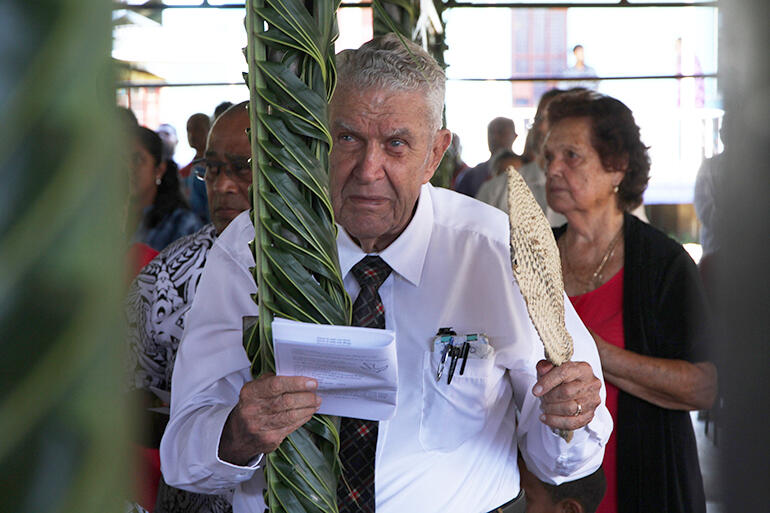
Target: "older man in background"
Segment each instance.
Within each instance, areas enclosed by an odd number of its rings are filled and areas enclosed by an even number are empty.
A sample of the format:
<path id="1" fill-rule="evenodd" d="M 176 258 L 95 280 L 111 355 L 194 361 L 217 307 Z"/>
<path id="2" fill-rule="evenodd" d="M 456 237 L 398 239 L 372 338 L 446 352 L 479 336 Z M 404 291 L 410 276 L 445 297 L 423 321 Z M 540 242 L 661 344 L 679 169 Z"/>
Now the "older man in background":
<path id="1" fill-rule="evenodd" d="M 490 158 L 474 167 L 465 171 L 458 176 L 455 182 L 455 190 L 468 196 L 475 197 L 483 183 L 494 176 L 494 172 L 490 167 L 491 161 L 497 153 L 504 151 L 512 152 L 512 146 L 517 136 L 513 120 L 503 117 L 497 117 L 488 124 L 488 146 L 490 153 Z M 520 156 L 514 154 L 516 158 L 514 162 L 517 169 L 523 164 Z"/>
<path id="2" fill-rule="evenodd" d="M 191 177 L 206 187 L 213 222 L 197 232 L 177 240 L 153 259 L 132 282 L 125 303 L 129 329 L 129 389 L 135 390 L 145 408 L 157 407 L 152 411 L 143 410 L 143 427 L 147 429 L 143 442 L 150 450 L 157 449 L 168 418 L 166 414 L 157 412 L 168 399 L 171 389 L 171 377 L 177 349 L 208 253 L 215 239 L 239 213 L 249 208 L 248 188 L 251 182 L 251 172 L 248 160 L 251 152 L 246 130 L 250 125 L 245 102 L 230 109 L 217 120 L 201 150 L 201 160 L 197 161 Z M 229 499 L 220 496 L 200 495 L 169 487 L 161 480 L 154 512 L 159 513 L 210 513 L 231 511 Z M 151 488 L 159 477 L 158 473 L 149 478 Z"/>

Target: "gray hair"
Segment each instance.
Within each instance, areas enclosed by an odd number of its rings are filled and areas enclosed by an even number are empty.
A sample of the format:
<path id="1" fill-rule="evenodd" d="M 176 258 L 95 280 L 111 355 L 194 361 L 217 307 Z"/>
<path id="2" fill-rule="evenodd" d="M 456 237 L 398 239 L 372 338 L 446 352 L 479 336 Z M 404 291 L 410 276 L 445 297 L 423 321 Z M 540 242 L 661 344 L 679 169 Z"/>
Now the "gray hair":
<path id="1" fill-rule="evenodd" d="M 442 115 L 445 91 L 445 74 L 434 58 L 418 45 L 408 40 L 403 41 L 392 32 L 375 38 L 355 50 L 345 50 L 337 54 L 336 61 L 339 82 L 353 85 L 363 89 L 375 87 L 403 91 L 424 91 L 433 126 L 436 130 L 442 127 Z"/>

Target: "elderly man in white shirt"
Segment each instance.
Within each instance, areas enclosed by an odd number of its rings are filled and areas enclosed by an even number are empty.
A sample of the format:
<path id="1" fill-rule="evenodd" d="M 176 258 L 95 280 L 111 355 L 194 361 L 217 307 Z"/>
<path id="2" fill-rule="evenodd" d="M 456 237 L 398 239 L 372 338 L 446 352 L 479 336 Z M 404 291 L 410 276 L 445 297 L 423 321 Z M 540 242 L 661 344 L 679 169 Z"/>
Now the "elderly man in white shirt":
<path id="1" fill-rule="evenodd" d="M 414 44 L 407 51 L 397 37 L 389 34 L 338 56 L 339 81 L 328 114 L 334 143 L 330 158 L 330 192 L 339 229 L 337 244 L 345 289 L 355 299 L 361 289 L 351 270 L 364 256 L 377 255 L 392 270 L 379 288 L 386 328 L 396 331 L 399 387 L 396 413 L 390 420 L 379 422 L 376 438 L 373 502 L 378 513 L 427 512 L 484 513 L 506 505 L 506 511 L 522 511 L 517 456 L 519 447 L 529 469 L 542 480 L 556 484 L 588 475 L 599 467 L 612 424 L 603 400 L 605 395 L 596 345 L 566 300 L 566 324 L 575 342 L 573 361 L 555 368 L 543 360 L 543 349 L 511 270 L 507 217 L 500 211 L 475 200 L 428 184 L 452 136 L 441 124 L 445 75 L 432 58 Z M 315 381 L 305 377 L 265 376 L 252 380 L 241 334 L 243 316 L 258 314 L 251 296 L 257 290 L 248 268 L 255 264 L 247 244 L 255 233 L 247 214 L 240 214 L 222 234 L 210 252 L 176 360 L 170 420 L 161 445 L 162 470 L 168 484 L 205 493 L 233 489 L 234 512 L 264 512 L 262 455 L 275 449 L 286 436 L 307 421 L 320 405 Z M 463 375 L 455 374 L 451 385 L 435 379 L 440 354 L 432 351 L 435 331 L 447 325 L 462 333 L 486 332 L 493 350 L 485 359 L 468 359 Z M 555 433 L 556 428 L 575 430 L 570 443 Z"/>

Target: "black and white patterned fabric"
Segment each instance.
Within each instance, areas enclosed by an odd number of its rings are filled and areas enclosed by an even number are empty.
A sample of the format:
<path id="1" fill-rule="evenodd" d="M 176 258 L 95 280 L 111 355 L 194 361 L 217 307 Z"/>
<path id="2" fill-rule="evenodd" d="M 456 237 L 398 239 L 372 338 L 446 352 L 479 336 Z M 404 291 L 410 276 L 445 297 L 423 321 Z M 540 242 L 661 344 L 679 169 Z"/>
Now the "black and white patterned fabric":
<path id="1" fill-rule="evenodd" d="M 213 225 L 209 224 L 193 234 L 183 237 L 172 243 L 143 268 L 131 284 L 125 300 L 125 309 L 128 326 L 129 364 L 128 389 L 147 389 L 151 387 L 170 392 L 171 378 L 175 356 L 184 328 L 184 319 L 192 303 L 208 252 L 215 240 L 216 234 Z"/>
<path id="2" fill-rule="evenodd" d="M 169 245 L 141 270 L 130 286 L 124 304 L 128 330 L 128 353 L 127 390 L 145 390 L 160 396 L 170 394 L 172 373 L 176 354 L 184 329 L 185 318 L 191 306 L 208 253 L 216 238 L 216 231 L 211 223 L 196 232 L 181 238 Z M 231 501 L 228 497 L 196 494 L 170 487 L 161 478 L 155 509 L 156 513 L 232 513 Z"/>
<path id="3" fill-rule="evenodd" d="M 174 488 L 166 484 L 161 477 L 158 493 L 153 513 L 232 513 L 232 493 L 229 493 L 227 497 L 223 496 L 207 495 L 194 493 Z"/>

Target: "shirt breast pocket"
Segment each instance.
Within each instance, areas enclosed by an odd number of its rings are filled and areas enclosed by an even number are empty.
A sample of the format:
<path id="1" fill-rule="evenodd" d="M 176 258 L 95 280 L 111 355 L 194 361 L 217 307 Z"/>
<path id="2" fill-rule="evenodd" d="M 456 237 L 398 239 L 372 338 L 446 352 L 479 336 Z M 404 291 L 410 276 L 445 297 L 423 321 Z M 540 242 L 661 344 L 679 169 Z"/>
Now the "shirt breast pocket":
<path id="1" fill-rule="evenodd" d="M 419 432 L 420 443 L 426 450 L 444 452 L 450 452 L 481 432 L 486 424 L 490 406 L 493 402 L 495 386 L 503 373 L 494 368 L 494 352 L 490 353 L 484 359 L 468 358 L 463 375 L 459 374 L 462 361 L 458 361 L 451 384 L 447 385 L 447 375 L 449 371 L 449 360 L 447 360 L 441 379 L 437 381 L 436 376 L 440 354 L 428 351 L 424 354 L 423 370 L 422 407 Z"/>

